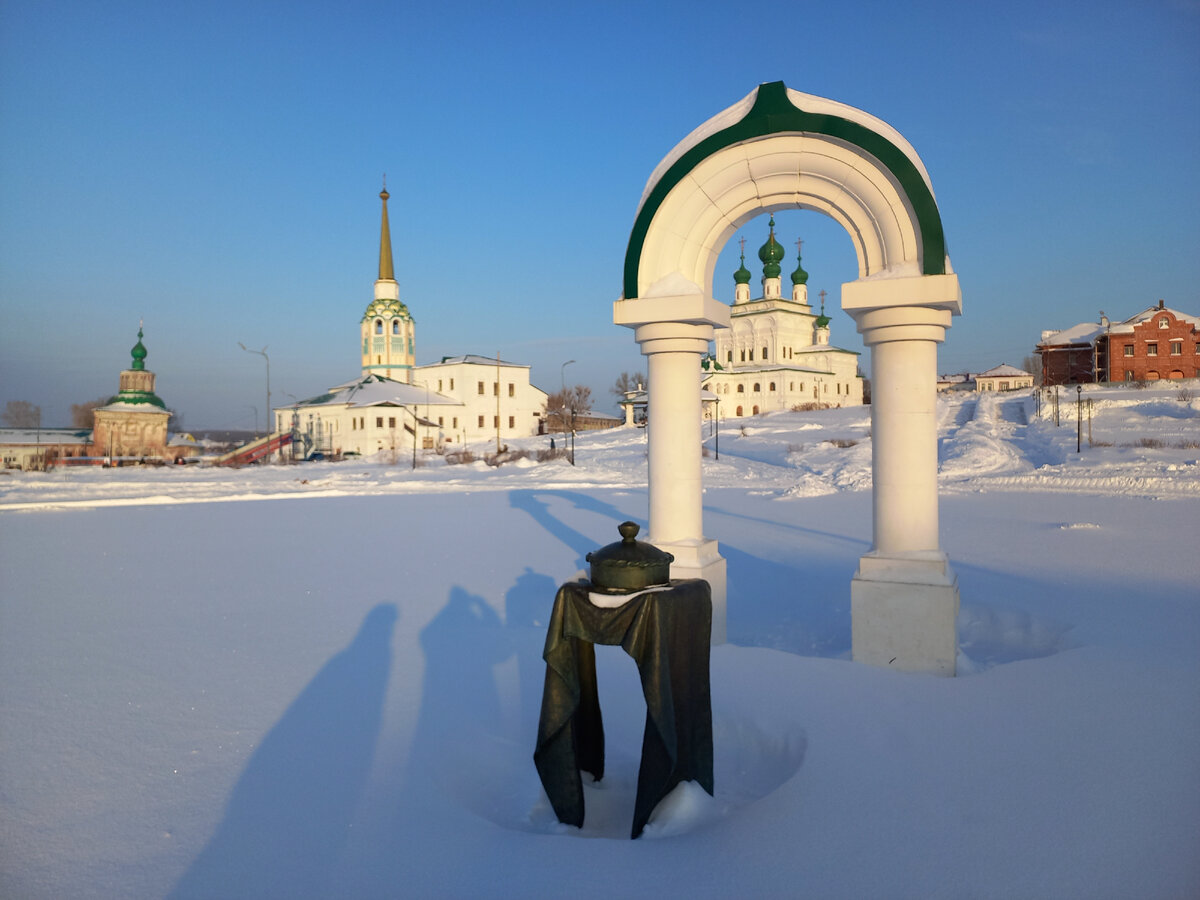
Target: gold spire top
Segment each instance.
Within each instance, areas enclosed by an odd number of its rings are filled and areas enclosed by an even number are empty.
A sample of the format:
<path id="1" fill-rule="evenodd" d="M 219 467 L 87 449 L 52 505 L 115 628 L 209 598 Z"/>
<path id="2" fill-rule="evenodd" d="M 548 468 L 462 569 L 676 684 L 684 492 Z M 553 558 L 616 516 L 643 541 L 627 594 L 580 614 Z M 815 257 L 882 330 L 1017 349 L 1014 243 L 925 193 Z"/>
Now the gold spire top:
<path id="1" fill-rule="evenodd" d="M 386 187 L 386 173 L 384 177 L 383 188 L 379 194 L 382 201 L 382 217 L 380 247 L 379 270 L 378 280 L 394 280 L 394 273 L 387 205 L 389 197 Z"/>

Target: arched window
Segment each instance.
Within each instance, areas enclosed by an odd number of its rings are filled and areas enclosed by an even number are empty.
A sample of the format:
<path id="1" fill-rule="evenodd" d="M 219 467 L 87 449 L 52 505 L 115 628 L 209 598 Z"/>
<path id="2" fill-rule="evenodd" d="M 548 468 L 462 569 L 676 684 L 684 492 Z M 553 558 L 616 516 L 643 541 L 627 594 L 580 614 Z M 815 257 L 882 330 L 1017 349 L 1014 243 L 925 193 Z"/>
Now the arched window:
<path id="1" fill-rule="evenodd" d="M 745 363 L 746 359 L 746 352 L 743 348 L 740 352 L 740 361 Z"/>
<path id="2" fill-rule="evenodd" d="M 738 383 L 737 388 L 737 393 L 744 393 L 744 385 Z"/>
<path id="3" fill-rule="evenodd" d="M 774 382 L 770 382 L 772 383 L 769 383 L 769 391 L 772 392 L 776 391 L 776 385 Z"/>
<path id="4" fill-rule="evenodd" d="M 732 350 L 728 350 L 730 351 L 727 351 L 727 360 L 728 364 L 733 362 L 733 355 Z"/>
<path id="5" fill-rule="evenodd" d="M 381 319 L 375 319 L 375 334 L 379 335 L 383 335 L 383 323 Z"/>
<path id="6" fill-rule="evenodd" d="M 759 413 L 759 408 L 756 404 L 753 408 L 752 413 L 754 415 L 758 415 Z"/>
<path id="7" fill-rule="evenodd" d="M 401 333 L 400 328 L 400 319 L 392 319 L 392 335 L 398 335 Z"/>
<path id="8" fill-rule="evenodd" d="M 743 416 L 743 407 L 739 405 L 736 410 L 736 416 L 739 417 Z"/>
<path id="9" fill-rule="evenodd" d="M 762 391 L 761 390 L 761 384 L 759 383 L 754 383 L 753 387 L 753 391 L 757 393 Z"/>
<path id="10" fill-rule="evenodd" d="M 768 358 L 768 347 L 764 346 L 762 350 L 762 360 L 766 361 Z"/>

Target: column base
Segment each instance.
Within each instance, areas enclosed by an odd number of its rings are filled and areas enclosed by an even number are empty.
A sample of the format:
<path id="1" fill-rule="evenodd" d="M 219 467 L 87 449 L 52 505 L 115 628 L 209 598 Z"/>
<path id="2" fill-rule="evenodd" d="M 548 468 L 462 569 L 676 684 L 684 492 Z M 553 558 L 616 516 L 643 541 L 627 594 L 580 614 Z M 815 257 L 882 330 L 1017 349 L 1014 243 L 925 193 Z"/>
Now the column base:
<path id="1" fill-rule="evenodd" d="M 726 621 L 726 599 L 727 591 L 726 560 L 718 554 L 718 542 L 714 540 L 686 541 L 675 543 L 657 542 L 650 539 L 654 546 L 672 554 L 675 558 L 670 567 L 670 576 L 674 579 L 700 578 L 710 583 L 712 599 L 712 621 L 711 644 L 715 646 L 725 643 L 727 634 Z"/>
<path id="2" fill-rule="evenodd" d="M 954 676 L 956 672 L 957 640 L 956 623 L 959 606 L 957 577 L 949 565 L 947 556 L 939 551 L 920 551 L 886 555 L 872 552 L 863 556 L 851 584 L 852 654 L 854 661 L 905 671 Z"/>

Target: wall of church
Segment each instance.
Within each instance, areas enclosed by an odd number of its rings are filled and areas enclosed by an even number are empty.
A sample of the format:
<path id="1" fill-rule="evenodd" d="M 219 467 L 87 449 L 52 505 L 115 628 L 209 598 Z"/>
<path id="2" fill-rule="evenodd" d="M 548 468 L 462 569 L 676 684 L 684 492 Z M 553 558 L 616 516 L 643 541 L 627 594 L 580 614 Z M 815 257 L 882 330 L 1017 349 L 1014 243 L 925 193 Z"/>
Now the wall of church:
<path id="1" fill-rule="evenodd" d="M 167 456 L 166 446 L 168 413 L 162 410 L 112 410 L 98 409 L 94 411 L 93 454 L 101 456 L 163 458 Z"/>
<path id="2" fill-rule="evenodd" d="M 413 384 L 428 386 L 430 390 L 458 400 L 464 405 L 444 412 L 433 410 L 430 415 L 447 430 L 447 440 L 469 444 L 496 439 L 498 432 L 501 439 L 528 437 L 542 433 L 547 394 L 529 383 L 529 366 L 502 365 L 498 368 L 493 362 L 443 362 L 414 369 Z"/>

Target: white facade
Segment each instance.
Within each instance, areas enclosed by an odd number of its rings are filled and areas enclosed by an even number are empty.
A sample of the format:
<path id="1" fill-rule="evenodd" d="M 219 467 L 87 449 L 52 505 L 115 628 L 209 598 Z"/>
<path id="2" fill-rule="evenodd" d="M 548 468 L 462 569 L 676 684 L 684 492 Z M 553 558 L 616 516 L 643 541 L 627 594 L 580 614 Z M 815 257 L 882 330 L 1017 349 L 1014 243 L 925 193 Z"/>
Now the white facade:
<path id="1" fill-rule="evenodd" d="M 438 425 L 438 420 L 457 421 L 461 414 L 461 405 L 454 399 L 411 385 L 370 374 L 360 380 L 332 388 L 325 394 L 274 409 L 276 432 L 296 431 L 303 454 L 318 452 L 336 456 L 348 454 L 370 455 L 389 452 L 412 453 L 415 441 L 418 451 L 438 451 L 445 444 L 458 442 L 454 434 Z"/>
<path id="2" fill-rule="evenodd" d="M 413 384 L 453 399 L 462 406 L 452 411 L 431 411 L 431 416 L 445 432 L 447 442 L 474 444 L 481 442 L 526 437 L 543 433 L 547 393 L 530 384 L 530 366 L 473 355 L 446 357 L 439 362 L 415 367 L 412 376 Z"/>
<path id="3" fill-rule="evenodd" d="M 730 326 L 714 328 L 715 362 L 720 370 L 715 369 L 704 384 L 717 398 L 716 408 L 720 417 L 739 417 L 784 410 L 815 403 L 833 407 L 863 404 L 863 384 L 858 372 L 858 354 L 829 345 L 829 317 L 813 311 L 807 297 L 807 274 L 797 265 L 789 298 L 782 295 L 778 261 L 784 250 L 775 240 L 772 218 L 770 236 L 759 253 L 764 262 L 761 297 L 750 299 L 749 274 L 743 264 L 735 276 L 736 288 L 734 302 L 730 312 Z"/>
<path id="4" fill-rule="evenodd" d="M 1026 388 L 1032 388 L 1034 384 L 1034 375 L 1007 364 L 1003 364 L 987 371 L 976 375 L 975 380 L 976 391 L 1005 391 Z"/>

